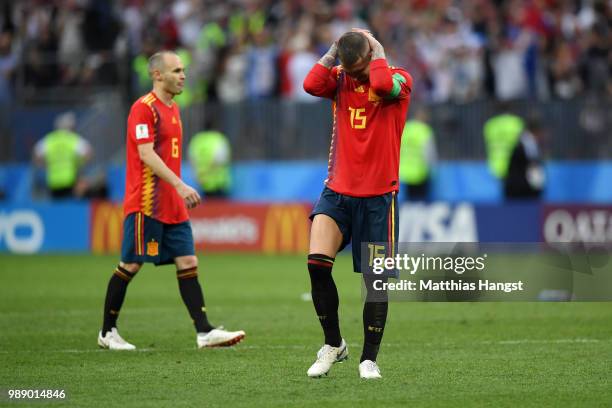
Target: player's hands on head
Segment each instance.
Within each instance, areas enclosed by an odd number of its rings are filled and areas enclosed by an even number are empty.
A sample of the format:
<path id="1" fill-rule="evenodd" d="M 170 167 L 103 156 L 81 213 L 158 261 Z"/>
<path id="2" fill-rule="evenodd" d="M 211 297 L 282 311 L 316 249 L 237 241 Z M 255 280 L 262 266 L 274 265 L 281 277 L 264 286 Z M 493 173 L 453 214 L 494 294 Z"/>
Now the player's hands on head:
<path id="1" fill-rule="evenodd" d="M 179 195 L 184 199 L 186 204 L 189 209 L 196 207 L 197 205 L 201 203 L 201 198 L 198 192 L 194 188 L 184 183 L 182 183 L 176 188 Z"/>
<path id="2" fill-rule="evenodd" d="M 372 52 L 372 59 L 385 58 L 384 48 L 380 42 L 375 38 L 369 30 L 358 28 L 352 28 L 351 31 L 360 33 L 364 35 L 368 41 Z"/>

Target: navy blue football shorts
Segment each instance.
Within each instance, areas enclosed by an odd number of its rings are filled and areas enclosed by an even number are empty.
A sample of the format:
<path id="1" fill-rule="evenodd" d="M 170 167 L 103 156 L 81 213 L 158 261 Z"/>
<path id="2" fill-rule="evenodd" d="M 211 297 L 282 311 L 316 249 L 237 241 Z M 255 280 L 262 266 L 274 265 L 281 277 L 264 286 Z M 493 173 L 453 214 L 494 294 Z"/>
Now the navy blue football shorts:
<path id="1" fill-rule="evenodd" d="M 156 265 L 173 264 L 176 257 L 194 255 L 195 251 L 192 230 L 189 221 L 176 224 L 166 224 L 147 216 L 140 212 L 128 214 L 124 219 L 121 261 L 125 263 L 152 263 Z"/>
<path id="2" fill-rule="evenodd" d="M 343 241 L 338 251 L 343 249 L 352 241 L 352 251 L 354 272 L 362 273 L 362 245 L 370 249 L 369 243 L 385 243 L 385 256 L 392 256 L 397 251 L 398 225 L 397 196 L 396 192 L 390 192 L 382 195 L 370 197 L 353 197 L 337 193 L 325 186 L 318 201 L 315 205 L 310 216 L 311 221 L 317 214 L 324 214 L 330 217 L 336 222 L 343 237 Z M 363 254 L 369 257 L 384 255 L 377 252 L 377 254 Z"/>

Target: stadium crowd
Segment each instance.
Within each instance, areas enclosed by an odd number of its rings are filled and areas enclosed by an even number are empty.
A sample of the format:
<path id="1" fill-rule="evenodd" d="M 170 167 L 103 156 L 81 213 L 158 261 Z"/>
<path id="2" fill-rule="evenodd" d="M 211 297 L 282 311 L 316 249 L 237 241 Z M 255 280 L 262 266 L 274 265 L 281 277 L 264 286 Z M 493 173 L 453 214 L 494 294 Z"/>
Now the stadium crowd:
<path id="1" fill-rule="evenodd" d="M 182 50 L 188 69 L 189 101 L 203 100 L 228 102 L 277 96 L 302 101 L 315 100 L 303 91 L 301 83 L 310 68 L 335 39 L 352 27 L 369 28 L 385 45 L 389 63 L 407 68 L 414 78 L 413 99 L 430 102 L 467 102 L 489 97 L 502 100 L 529 98 L 544 100 L 556 98 L 570 99 L 587 94 L 612 95 L 611 5 L 607 0 L 338 0 L 245 0 L 223 1 L 197 0 L 53 0 L 24 0 L 4 3 L 0 25 L 0 100 L 10 98 L 14 76 L 21 67 L 26 85 L 37 87 L 78 84 L 110 85 L 123 80 L 132 82 L 134 93 L 149 87 L 144 61 L 153 51 L 161 48 Z M 120 70 L 128 64 L 130 75 L 120 76 Z"/>

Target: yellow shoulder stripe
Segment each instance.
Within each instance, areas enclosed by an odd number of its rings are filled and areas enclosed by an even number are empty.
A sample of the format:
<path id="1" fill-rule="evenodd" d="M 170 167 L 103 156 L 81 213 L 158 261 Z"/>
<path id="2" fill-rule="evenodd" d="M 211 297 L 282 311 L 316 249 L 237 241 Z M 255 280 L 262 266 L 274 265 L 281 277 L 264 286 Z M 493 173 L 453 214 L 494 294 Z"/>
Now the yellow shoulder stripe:
<path id="1" fill-rule="evenodd" d="M 142 98 L 141 102 L 148 105 L 152 103 L 155 99 L 154 95 L 150 94 L 148 94 L 148 95 Z"/>

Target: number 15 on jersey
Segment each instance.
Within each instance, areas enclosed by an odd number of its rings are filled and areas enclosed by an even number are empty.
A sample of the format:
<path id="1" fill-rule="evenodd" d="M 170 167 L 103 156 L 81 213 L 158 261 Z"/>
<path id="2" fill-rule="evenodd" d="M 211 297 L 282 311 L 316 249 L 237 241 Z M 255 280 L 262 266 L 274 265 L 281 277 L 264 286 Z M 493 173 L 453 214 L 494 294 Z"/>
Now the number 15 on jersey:
<path id="1" fill-rule="evenodd" d="M 367 118 L 365 115 L 365 108 L 357 108 L 349 107 L 350 115 L 350 122 L 351 128 L 356 129 L 365 129 L 366 127 Z"/>

